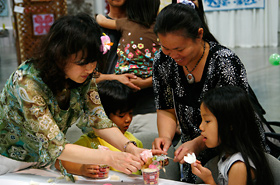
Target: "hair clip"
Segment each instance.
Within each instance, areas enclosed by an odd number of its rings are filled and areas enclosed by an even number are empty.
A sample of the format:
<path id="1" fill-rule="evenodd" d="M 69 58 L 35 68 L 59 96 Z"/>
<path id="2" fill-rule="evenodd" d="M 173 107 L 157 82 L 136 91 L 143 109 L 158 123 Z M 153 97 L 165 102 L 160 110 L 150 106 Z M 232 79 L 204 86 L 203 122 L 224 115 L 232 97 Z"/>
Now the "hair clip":
<path id="1" fill-rule="evenodd" d="M 189 6 L 194 9 L 195 9 L 195 5 L 192 1 L 186 0 L 177 0 L 177 3 L 181 3 Z"/>
<path id="2" fill-rule="evenodd" d="M 101 46 L 100 51 L 104 53 L 102 54 L 106 54 L 113 44 L 110 40 L 110 37 L 104 33 L 103 32 L 103 36 L 100 37 L 102 45 Z"/>

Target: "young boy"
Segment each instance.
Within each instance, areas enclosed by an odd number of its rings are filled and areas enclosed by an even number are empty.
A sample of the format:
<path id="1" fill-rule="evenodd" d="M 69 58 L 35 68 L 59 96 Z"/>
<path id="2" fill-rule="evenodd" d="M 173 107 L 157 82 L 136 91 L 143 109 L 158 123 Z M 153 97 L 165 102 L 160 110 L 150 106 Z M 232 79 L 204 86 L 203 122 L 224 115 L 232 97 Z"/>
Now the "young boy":
<path id="1" fill-rule="evenodd" d="M 135 137 L 129 132 L 127 130 L 132 120 L 132 113 L 135 103 L 133 90 L 127 86 L 116 80 L 106 80 L 98 83 L 98 91 L 102 104 L 107 115 L 118 127 L 124 135 L 126 137 L 131 141 L 135 141 L 138 147 L 143 148 L 142 142 Z M 98 171 L 99 173 L 98 165 L 88 165 L 75 163 L 71 163 L 67 161 L 61 161 L 65 169 L 70 173 L 94 178 L 98 178 Z M 111 145 L 104 140 L 94 134 L 94 131 L 92 131 L 87 134 L 82 135 L 74 144 L 84 146 L 90 148 L 96 148 L 100 145 L 108 147 L 111 151 L 121 151 Z M 56 161 L 55 167 L 60 170 L 58 161 Z M 133 174 L 141 174 L 141 170 Z M 117 171 L 115 168 L 109 168 L 112 170 Z"/>

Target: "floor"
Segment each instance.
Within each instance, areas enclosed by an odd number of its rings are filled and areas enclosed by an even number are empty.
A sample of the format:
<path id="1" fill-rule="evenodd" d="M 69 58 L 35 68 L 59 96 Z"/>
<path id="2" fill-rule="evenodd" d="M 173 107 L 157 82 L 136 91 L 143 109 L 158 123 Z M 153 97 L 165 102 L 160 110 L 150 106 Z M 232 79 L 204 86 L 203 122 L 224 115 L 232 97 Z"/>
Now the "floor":
<path id="1" fill-rule="evenodd" d="M 274 66 L 269 63 L 269 56 L 274 53 L 280 54 L 280 47 L 266 47 L 264 48 L 232 48 L 240 58 L 244 64 L 247 70 L 248 78 L 250 84 L 261 104 L 266 111 L 267 112 L 265 116 L 267 120 L 274 121 L 280 121 L 280 66 Z M 14 46 L 3 47 L 3 45 L 0 45 L 0 56 L 1 60 L 0 65 L 0 89 L 2 89 L 6 81 L 11 73 L 15 70 L 17 66 L 16 51 Z"/>

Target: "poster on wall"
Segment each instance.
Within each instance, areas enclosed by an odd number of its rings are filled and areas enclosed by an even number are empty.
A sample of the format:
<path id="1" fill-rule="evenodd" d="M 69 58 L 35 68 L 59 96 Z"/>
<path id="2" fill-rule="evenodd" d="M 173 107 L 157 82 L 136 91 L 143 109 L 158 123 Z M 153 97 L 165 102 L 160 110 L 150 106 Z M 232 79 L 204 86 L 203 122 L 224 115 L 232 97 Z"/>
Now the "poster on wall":
<path id="1" fill-rule="evenodd" d="M 0 17 L 3 16 L 1 17 L 8 16 L 8 7 L 7 0 L 0 0 Z"/>
<path id="2" fill-rule="evenodd" d="M 47 34 L 51 26 L 54 22 L 54 14 L 34 14 L 32 15 L 33 31 L 33 35 L 35 36 L 39 36 Z"/>
<path id="3" fill-rule="evenodd" d="M 203 2 L 204 10 L 209 12 L 210 11 L 234 10 L 243 9 L 264 9 L 265 5 L 265 0 L 204 0 Z"/>

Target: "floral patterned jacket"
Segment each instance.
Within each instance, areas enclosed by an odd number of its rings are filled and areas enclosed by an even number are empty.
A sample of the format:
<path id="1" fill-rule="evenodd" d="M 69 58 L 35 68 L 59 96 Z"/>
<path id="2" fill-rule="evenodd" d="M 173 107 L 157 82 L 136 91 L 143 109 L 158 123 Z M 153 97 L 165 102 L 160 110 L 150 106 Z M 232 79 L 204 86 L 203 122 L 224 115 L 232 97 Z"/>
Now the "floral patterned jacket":
<path id="1" fill-rule="evenodd" d="M 39 72 L 35 69 L 32 63 L 27 61 L 18 67 L 18 68 L 10 77 L 0 95 L 0 154 L 9 158 L 20 161 L 31 162 L 37 162 L 36 167 L 41 167 L 47 165 L 56 160 L 63 150 L 66 143 L 65 134 L 68 128 L 73 124 L 77 122 L 77 126 L 84 131 L 88 128 L 94 128 L 98 129 L 116 126 L 106 115 L 100 101 L 95 80 L 90 78 L 81 86 L 75 89 L 71 89 L 70 105 L 67 111 L 59 108 L 58 103 L 52 92 L 39 76 Z"/>

